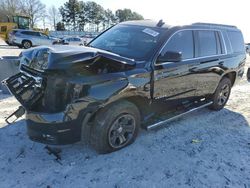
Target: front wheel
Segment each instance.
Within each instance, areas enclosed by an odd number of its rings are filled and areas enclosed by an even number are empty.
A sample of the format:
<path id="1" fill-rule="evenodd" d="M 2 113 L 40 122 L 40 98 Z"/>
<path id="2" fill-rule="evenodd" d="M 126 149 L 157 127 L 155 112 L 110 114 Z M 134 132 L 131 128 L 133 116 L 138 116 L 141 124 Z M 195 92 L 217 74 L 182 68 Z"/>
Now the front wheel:
<path id="1" fill-rule="evenodd" d="M 114 103 L 99 111 L 96 116 L 91 132 L 91 143 L 96 150 L 100 153 L 109 153 L 123 148 L 134 142 L 137 136 L 139 128 L 140 122 L 140 114 L 138 109 L 133 103 L 126 101 L 120 101 Z"/>
<path id="2" fill-rule="evenodd" d="M 215 92 L 211 98 L 213 103 L 211 106 L 209 106 L 210 109 L 215 110 L 217 111 L 222 109 L 226 104 L 229 98 L 231 91 L 232 84 L 230 79 L 226 77 L 224 77 L 220 82 Z"/>

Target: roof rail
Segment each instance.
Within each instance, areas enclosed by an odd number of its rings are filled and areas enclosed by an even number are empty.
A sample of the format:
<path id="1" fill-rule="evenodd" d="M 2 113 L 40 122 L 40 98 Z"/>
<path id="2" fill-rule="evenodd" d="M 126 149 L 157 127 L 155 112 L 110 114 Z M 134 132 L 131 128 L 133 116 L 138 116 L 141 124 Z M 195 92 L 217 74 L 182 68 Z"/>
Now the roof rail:
<path id="1" fill-rule="evenodd" d="M 158 21 L 160 22 L 157 23 L 157 27 L 162 27 L 165 23 L 165 21 L 164 23 L 162 19 Z"/>
<path id="2" fill-rule="evenodd" d="M 191 25 L 204 26 L 211 26 L 209 27 L 214 26 L 221 27 L 234 28 L 238 28 L 236 26 L 230 25 L 220 24 L 208 23 L 196 22 L 198 23 L 194 23 Z"/>

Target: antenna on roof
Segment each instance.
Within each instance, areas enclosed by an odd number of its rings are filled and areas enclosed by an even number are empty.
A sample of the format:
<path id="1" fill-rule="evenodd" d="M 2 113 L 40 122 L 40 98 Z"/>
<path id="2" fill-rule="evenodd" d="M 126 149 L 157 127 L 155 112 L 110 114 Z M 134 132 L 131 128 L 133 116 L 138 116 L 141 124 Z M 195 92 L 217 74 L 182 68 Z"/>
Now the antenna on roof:
<path id="1" fill-rule="evenodd" d="M 165 23 L 165 21 L 164 23 L 162 19 L 157 23 L 157 27 L 162 27 Z"/>

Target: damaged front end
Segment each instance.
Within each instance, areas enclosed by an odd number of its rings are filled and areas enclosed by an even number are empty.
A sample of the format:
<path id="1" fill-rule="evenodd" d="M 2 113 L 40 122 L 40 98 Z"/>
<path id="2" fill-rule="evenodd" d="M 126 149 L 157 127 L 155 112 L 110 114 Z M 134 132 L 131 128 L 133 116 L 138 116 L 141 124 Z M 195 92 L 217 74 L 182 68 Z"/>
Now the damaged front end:
<path id="1" fill-rule="evenodd" d="M 42 97 L 44 93 L 45 85 L 46 84 L 42 83 L 42 78 L 38 77 L 34 77 L 30 75 L 21 72 L 3 81 L 2 83 L 7 86 L 9 90 L 17 99 L 22 105 L 25 109 L 29 109 Z"/>
<path id="2" fill-rule="evenodd" d="M 136 63 L 133 60 L 124 58 L 108 52 L 86 47 L 75 48 L 63 47 L 40 47 L 22 52 L 20 59 L 20 73 L 17 74 L 3 81 L 10 91 L 21 104 L 26 111 L 26 119 L 28 130 L 28 135 L 32 140 L 48 144 L 70 144 L 81 140 L 81 130 L 83 122 L 87 122 L 86 118 L 90 118 L 89 114 L 93 114 L 99 108 L 107 96 L 101 98 L 99 92 L 97 97 L 93 97 L 96 93 L 95 87 L 98 85 L 112 82 L 112 80 L 121 80 L 122 72 L 132 69 Z M 127 86 L 127 81 L 122 81 L 122 84 L 115 85 L 113 88 L 114 92 Z"/>

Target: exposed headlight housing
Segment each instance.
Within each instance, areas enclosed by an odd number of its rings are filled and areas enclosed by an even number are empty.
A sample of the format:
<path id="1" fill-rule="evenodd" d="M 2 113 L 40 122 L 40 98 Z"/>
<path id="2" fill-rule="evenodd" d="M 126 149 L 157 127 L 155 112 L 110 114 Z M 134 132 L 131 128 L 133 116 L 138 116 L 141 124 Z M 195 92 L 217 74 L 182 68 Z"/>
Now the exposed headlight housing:
<path id="1" fill-rule="evenodd" d="M 48 63 L 49 53 L 49 49 L 42 49 L 38 51 L 37 51 L 35 55 L 31 61 L 30 66 L 30 68 L 34 69 L 39 71 L 44 70 L 48 68 Z"/>

